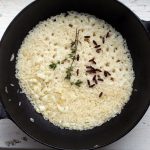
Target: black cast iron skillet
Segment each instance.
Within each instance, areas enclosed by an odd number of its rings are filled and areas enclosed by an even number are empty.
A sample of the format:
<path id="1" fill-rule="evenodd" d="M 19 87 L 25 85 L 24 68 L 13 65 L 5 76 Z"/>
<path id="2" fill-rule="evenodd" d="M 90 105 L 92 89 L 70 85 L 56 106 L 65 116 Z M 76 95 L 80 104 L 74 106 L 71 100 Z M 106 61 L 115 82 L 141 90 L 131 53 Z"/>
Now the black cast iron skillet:
<path id="1" fill-rule="evenodd" d="M 30 136 L 36 140 L 53 148 L 66 149 L 92 149 L 104 146 L 117 140 L 129 132 L 140 120 L 148 108 L 150 103 L 150 38 L 145 27 L 149 27 L 148 22 L 141 22 L 141 20 L 126 7 L 119 2 L 112 0 L 41 0 L 37 0 L 24 9 L 11 23 L 5 33 L 0 44 L 0 90 L 2 102 L 11 119 L 24 131 Z M 119 31 L 127 41 L 133 60 L 133 65 L 136 77 L 134 84 L 134 90 L 129 102 L 126 105 L 121 114 L 111 120 L 103 125 L 87 131 L 77 131 L 63 130 L 44 120 L 40 114 L 36 113 L 32 106 L 26 97 L 26 95 L 17 93 L 19 88 L 18 81 L 15 77 L 15 61 L 10 62 L 10 58 L 13 52 L 16 56 L 21 43 L 29 31 L 40 21 L 48 18 L 49 17 L 60 13 L 69 11 L 70 10 L 75 10 L 75 11 L 88 13 L 105 20 Z M 31 122 L 29 118 L 34 118 L 34 123 Z M 8 93 L 5 92 L 5 88 L 7 85 Z M 10 82 L 14 84 L 14 87 L 10 86 Z M 22 104 L 19 108 L 19 100 Z"/>

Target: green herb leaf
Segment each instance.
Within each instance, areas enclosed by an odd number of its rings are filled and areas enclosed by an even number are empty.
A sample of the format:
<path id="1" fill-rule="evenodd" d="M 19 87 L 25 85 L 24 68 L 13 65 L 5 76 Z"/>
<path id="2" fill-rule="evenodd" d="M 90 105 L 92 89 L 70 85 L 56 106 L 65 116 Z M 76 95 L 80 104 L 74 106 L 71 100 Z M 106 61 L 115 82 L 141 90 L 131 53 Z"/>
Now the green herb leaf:
<path id="1" fill-rule="evenodd" d="M 61 63 L 62 64 L 63 64 L 69 59 L 66 58 L 62 60 Z"/>
<path id="2" fill-rule="evenodd" d="M 66 79 L 70 80 L 71 78 L 72 73 L 73 69 L 73 67 L 71 66 L 67 68 L 66 71 L 66 75 L 65 79 Z"/>
<path id="3" fill-rule="evenodd" d="M 52 69 L 55 70 L 57 66 L 57 64 L 53 62 L 48 66 Z"/>
<path id="4" fill-rule="evenodd" d="M 57 64 L 60 64 L 60 61 L 57 61 L 57 63 L 52 62 L 49 66 L 51 69 L 55 70 L 57 66 Z"/>
<path id="5" fill-rule="evenodd" d="M 79 30 L 76 29 L 76 32 L 75 39 L 72 43 L 71 41 L 71 54 L 70 52 L 69 57 L 72 61 L 70 65 L 71 66 L 67 68 L 66 71 L 66 75 L 65 79 L 70 80 L 72 75 L 73 68 L 73 64 L 76 58 L 76 54 L 79 40 L 78 39 L 79 34 Z M 76 86 L 80 86 L 81 85 L 81 81 L 79 80 L 74 83 L 70 81 L 71 86 L 73 84 L 75 84 Z"/>
<path id="6" fill-rule="evenodd" d="M 81 80 L 77 80 L 74 84 L 79 87 L 80 87 L 83 82 Z"/>
<path id="7" fill-rule="evenodd" d="M 70 53 L 69 56 L 69 58 L 73 59 L 74 58 L 74 54 Z"/>
<path id="8" fill-rule="evenodd" d="M 71 46 L 72 48 L 75 44 L 75 41 L 73 42 L 71 42 Z"/>
<path id="9" fill-rule="evenodd" d="M 74 47 L 71 48 L 71 53 L 74 54 L 76 53 L 76 48 Z"/>

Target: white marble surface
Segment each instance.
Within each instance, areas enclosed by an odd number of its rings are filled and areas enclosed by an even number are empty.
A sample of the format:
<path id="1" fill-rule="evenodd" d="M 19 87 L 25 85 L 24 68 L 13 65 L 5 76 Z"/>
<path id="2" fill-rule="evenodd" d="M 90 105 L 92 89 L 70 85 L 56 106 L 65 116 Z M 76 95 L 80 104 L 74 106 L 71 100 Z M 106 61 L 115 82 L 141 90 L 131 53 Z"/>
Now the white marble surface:
<path id="1" fill-rule="evenodd" d="M 150 148 L 150 108 L 145 115 L 135 128 L 128 134 L 116 142 L 110 145 L 103 148 L 101 149 L 104 150 L 149 150 Z M 23 133 L 13 122 L 8 119 L 2 119 L 4 120 L 0 120 L 0 148 L 25 148 L 30 149 L 28 148 L 42 149 L 42 150 L 46 148 L 47 149 L 46 147 L 36 142 Z M 34 0 L 0 0 L 0 40 L 5 30 L 13 18 L 27 5 Z M 141 19 L 146 20 L 150 20 L 150 0 L 119 0 L 122 2 L 134 11 Z M 12 143 L 7 141 L 11 141 L 14 139 L 19 140 L 19 143 L 12 145 Z M 28 141 L 22 139 L 22 137 L 27 137 Z"/>

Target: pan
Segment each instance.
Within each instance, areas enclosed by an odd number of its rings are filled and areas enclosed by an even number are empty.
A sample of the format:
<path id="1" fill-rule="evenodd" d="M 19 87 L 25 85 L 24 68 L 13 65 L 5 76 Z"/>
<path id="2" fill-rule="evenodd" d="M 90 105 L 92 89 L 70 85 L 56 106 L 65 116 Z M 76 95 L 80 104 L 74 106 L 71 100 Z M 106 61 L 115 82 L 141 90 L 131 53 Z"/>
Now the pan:
<path id="1" fill-rule="evenodd" d="M 58 149 L 68 149 L 72 150 L 87 149 L 93 149 L 102 147 L 111 143 L 117 140 L 129 132 L 140 120 L 148 108 L 150 103 L 150 38 L 149 34 L 150 24 L 149 22 L 141 21 L 134 13 L 121 3 L 115 0 L 41 0 L 37 0 L 28 6 L 16 16 L 7 29 L 2 38 L 0 45 L 0 90 L 1 100 L 8 115 L 24 132 L 34 139 L 50 147 Z M 81 131 L 62 129 L 55 126 L 51 123 L 43 119 L 42 115 L 36 112 L 24 93 L 17 92 L 21 90 L 15 75 L 15 68 L 17 52 L 24 38 L 33 27 L 41 21 L 60 13 L 69 11 L 71 10 L 92 14 L 101 19 L 103 19 L 113 26 L 117 30 L 121 33 L 126 40 L 133 60 L 133 66 L 135 73 L 135 79 L 133 87 L 134 89 L 130 98 L 130 100 L 119 115 L 102 125 L 91 130 Z M 14 61 L 9 61 L 13 53 L 15 57 Z"/>

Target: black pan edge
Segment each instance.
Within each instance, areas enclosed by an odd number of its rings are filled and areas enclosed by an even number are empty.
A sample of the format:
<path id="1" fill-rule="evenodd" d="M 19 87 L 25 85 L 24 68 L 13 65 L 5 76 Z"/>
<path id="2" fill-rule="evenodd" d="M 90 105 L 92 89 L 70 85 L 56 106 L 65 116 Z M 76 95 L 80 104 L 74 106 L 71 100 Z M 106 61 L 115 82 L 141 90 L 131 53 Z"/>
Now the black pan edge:
<path id="1" fill-rule="evenodd" d="M 111 142 L 105 143 L 107 144 L 100 146 L 103 147 L 114 142 L 118 140 L 124 136 L 132 130 L 138 123 L 142 118 L 146 112 L 149 107 L 150 103 L 150 99 L 148 103 L 143 111 L 141 116 L 139 116 L 130 129 L 123 133 L 119 136 L 118 137 L 111 140 Z M 32 6 L 37 4 L 35 3 L 38 3 L 38 1 L 39 0 L 35 1 L 31 3 L 22 10 L 11 22 L 7 28 L 0 42 L 0 47 L 1 49 L 1 44 L 3 41 L 5 37 L 10 30 L 12 24 L 14 24 L 19 17 L 27 10 Z M 50 145 L 49 145 L 43 142 L 29 134 L 28 133 L 26 130 L 21 127 L 20 122 L 15 120 L 16 119 L 11 118 L 11 114 L 10 117 L 15 124 L 29 136 L 39 142 L 52 148 L 63 150 L 66 150 L 63 148 L 58 147 Z M 112 0 L 115 2 L 113 3 L 118 3 L 119 5 L 123 5 L 130 13 L 133 17 L 137 18 L 138 21 L 143 29 L 149 40 L 150 42 L 150 35 L 145 28 L 142 22 L 139 17 L 135 14 L 126 6 L 120 2 L 116 0 Z M 97 147 L 95 148 L 93 147 L 88 150 L 92 150 L 100 148 L 101 147 Z M 9 112 L 8 112 L 6 107 L 4 107 L 6 110 L 9 115 Z M 69 149 L 67 150 L 72 150 L 70 149 Z M 84 150 L 86 150 L 85 148 Z"/>

